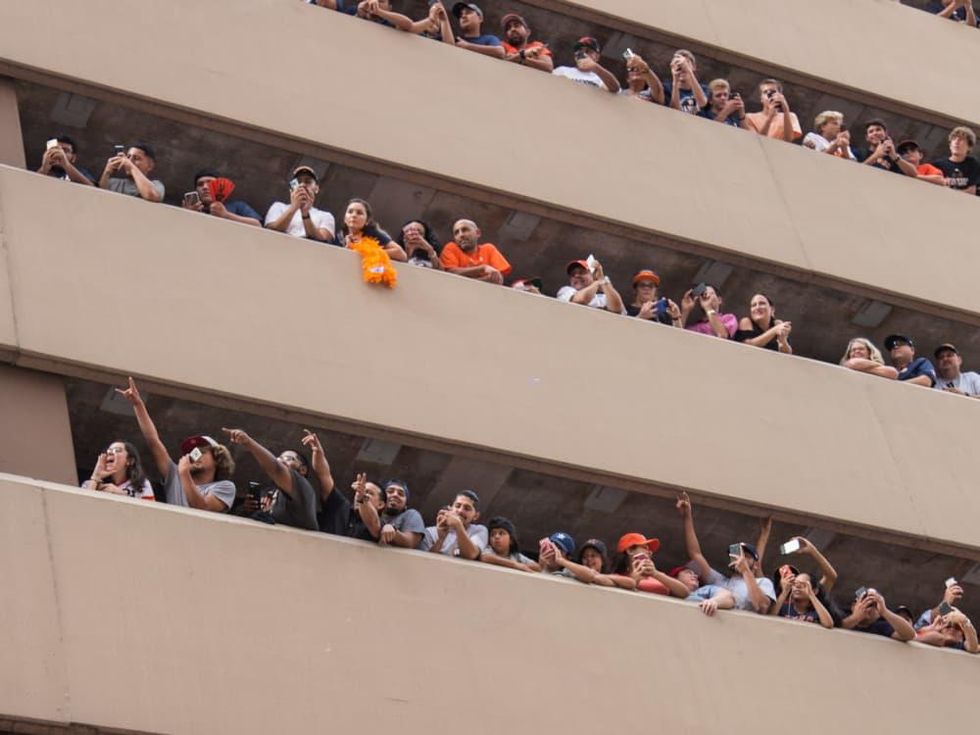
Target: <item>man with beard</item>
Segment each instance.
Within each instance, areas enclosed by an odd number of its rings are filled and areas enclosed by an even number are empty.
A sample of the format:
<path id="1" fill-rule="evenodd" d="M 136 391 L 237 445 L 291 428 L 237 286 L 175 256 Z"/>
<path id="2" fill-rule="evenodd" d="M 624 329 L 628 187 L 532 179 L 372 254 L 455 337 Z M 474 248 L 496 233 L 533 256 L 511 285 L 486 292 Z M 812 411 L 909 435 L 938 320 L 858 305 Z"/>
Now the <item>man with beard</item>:
<path id="1" fill-rule="evenodd" d="M 937 381 L 934 388 L 959 395 L 974 397 L 980 397 L 980 374 L 970 371 L 962 373 L 962 359 L 955 345 L 948 343 L 943 343 L 934 352 Z"/>
<path id="2" fill-rule="evenodd" d="M 522 16 L 512 12 L 505 15 L 500 23 L 504 33 L 503 47 L 506 54 L 504 58 L 509 61 L 550 73 L 554 70 L 553 57 L 547 45 L 540 41 L 530 41 L 531 31 L 527 22 Z"/>
<path id="3" fill-rule="evenodd" d="M 156 166 L 155 152 L 149 144 L 141 143 L 129 147 L 128 151 L 115 153 L 108 161 L 98 183 L 98 187 L 126 195 L 141 198 L 151 202 L 162 202 L 165 195 L 165 187 L 161 180 L 150 178 Z"/>
<path id="4" fill-rule="evenodd" d="M 65 135 L 60 135 L 48 141 L 48 147 L 45 152 L 38 173 L 90 186 L 95 186 L 95 176 L 86 169 L 77 165 L 77 145 L 73 139 Z"/>
<path id="5" fill-rule="evenodd" d="M 453 225 L 453 240 L 445 245 L 439 258 L 445 271 L 459 275 L 498 284 L 503 284 L 503 278 L 511 272 L 512 267 L 493 243 L 480 243 L 481 231 L 472 220 L 460 219 Z"/>
<path id="6" fill-rule="evenodd" d="M 417 548 L 425 532 L 424 520 L 418 511 L 407 507 L 409 492 L 407 483 L 392 479 L 384 484 L 384 493 L 386 504 L 384 510 L 380 517 L 381 524 L 379 543 L 404 548 Z"/>
<path id="7" fill-rule="evenodd" d="M 489 533 L 487 527 L 477 523 L 479 519 L 479 497 L 474 490 L 466 490 L 458 493 L 452 505 L 438 511 L 436 526 L 426 527 L 419 549 L 425 551 L 474 560 L 479 558 L 489 539 Z"/>
<path id="8" fill-rule="evenodd" d="M 476 3 L 456 2 L 451 10 L 459 25 L 460 33 L 455 41 L 457 47 L 477 52 L 495 58 L 504 58 L 505 52 L 499 38 L 491 34 L 483 34 L 482 27 L 484 16 L 482 11 Z"/>
<path id="9" fill-rule="evenodd" d="M 129 377 L 127 389 L 115 389 L 132 404 L 141 431 L 157 469 L 164 478 L 166 502 L 170 504 L 215 512 L 227 512 L 232 505 L 236 494 L 235 485 L 230 481 L 235 465 L 229 450 L 209 436 L 199 435 L 189 437 L 180 444 L 181 457 L 175 464 L 161 440 L 133 378 Z"/>

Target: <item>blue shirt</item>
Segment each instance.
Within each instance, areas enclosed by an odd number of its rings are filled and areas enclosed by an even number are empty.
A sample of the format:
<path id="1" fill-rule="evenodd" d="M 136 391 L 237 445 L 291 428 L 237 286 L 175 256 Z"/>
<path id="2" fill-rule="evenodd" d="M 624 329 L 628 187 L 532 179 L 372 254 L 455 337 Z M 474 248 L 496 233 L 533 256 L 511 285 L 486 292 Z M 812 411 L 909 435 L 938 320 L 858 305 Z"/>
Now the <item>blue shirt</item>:
<path id="1" fill-rule="evenodd" d="M 257 219 L 261 224 L 262 219 L 245 201 L 236 200 L 224 202 L 225 209 L 229 212 L 238 216 Z"/>
<path id="2" fill-rule="evenodd" d="M 494 47 L 502 45 L 499 38 L 490 34 L 483 34 L 476 37 L 470 37 L 460 36 L 461 39 L 469 43 L 477 45 Z"/>
<path id="3" fill-rule="evenodd" d="M 924 375 L 930 378 L 930 387 L 935 386 L 937 379 L 934 367 L 929 360 L 923 357 L 917 357 L 907 366 L 898 372 L 898 380 L 904 381 Z"/>
<path id="4" fill-rule="evenodd" d="M 696 100 L 693 89 L 687 89 L 679 88 L 678 93 L 680 111 L 697 115 L 701 113 L 702 109 L 707 109 L 699 106 Z M 670 106 L 670 102 L 672 94 L 672 81 L 666 81 L 662 83 L 664 88 L 665 105 Z M 701 88 L 705 96 L 709 103 L 706 107 L 710 107 L 710 95 L 706 86 L 701 84 Z"/>
<path id="5" fill-rule="evenodd" d="M 718 122 L 735 127 L 741 127 L 739 118 L 737 114 L 732 114 L 725 119 Z M 710 120 L 716 120 L 716 117 L 709 104 L 709 106 L 701 110 L 697 115 Z M 669 102 L 669 97 L 664 99 Z M 681 93 L 683 96 L 683 91 Z"/>

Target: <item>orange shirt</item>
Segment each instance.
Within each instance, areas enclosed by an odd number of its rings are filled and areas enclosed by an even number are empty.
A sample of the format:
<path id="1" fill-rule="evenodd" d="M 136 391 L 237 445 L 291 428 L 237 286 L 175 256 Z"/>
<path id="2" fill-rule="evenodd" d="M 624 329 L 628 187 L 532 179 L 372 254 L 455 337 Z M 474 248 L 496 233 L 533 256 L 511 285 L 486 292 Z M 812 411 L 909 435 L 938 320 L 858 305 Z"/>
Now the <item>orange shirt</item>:
<path id="1" fill-rule="evenodd" d="M 524 50 L 527 51 L 533 49 L 541 49 L 540 57 L 553 57 L 551 50 L 546 45 L 540 41 L 531 41 L 525 45 Z M 519 53 L 520 49 L 511 45 L 503 40 L 502 45 L 506 53 L 510 55 Z"/>
<path id="2" fill-rule="evenodd" d="M 445 269 L 474 267 L 481 265 L 488 265 L 498 270 L 504 275 L 509 274 L 512 269 L 511 265 L 492 243 L 480 243 L 472 253 L 465 253 L 453 240 L 444 246 L 440 260 Z"/>
<path id="3" fill-rule="evenodd" d="M 765 121 L 766 117 L 764 112 L 756 112 L 746 114 L 746 122 L 748 127 L 753 131 L 760 134 L 765 125 Z M 778 113 L 773 117 L 766 135 L 771 138 L 783 139 L 783 113 Z M 796 114 L 791 111 L 790 115 L 792 128 L 791 141 L 795 141 L 802 137 L 802 131 Z"/>
<path id="4" fill-rule="evenodd" d="M 918 166 L 916 170 L 918 176 L 926 176 L 935 175 L 944 176 L 943 171 L 931 164 L 925 163 Z"/>

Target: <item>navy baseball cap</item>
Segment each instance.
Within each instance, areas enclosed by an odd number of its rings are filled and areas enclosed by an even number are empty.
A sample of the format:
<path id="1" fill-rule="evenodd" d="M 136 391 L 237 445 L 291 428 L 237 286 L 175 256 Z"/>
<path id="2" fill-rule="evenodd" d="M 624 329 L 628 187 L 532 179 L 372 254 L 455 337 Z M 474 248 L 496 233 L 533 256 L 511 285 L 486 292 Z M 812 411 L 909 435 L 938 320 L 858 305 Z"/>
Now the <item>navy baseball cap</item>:
<path id="1" fill-rule="evenodd" d="M 458 19 L 461 15 L 464 9 L 468 9 L 478 14 L 482 19 L 484 16 L 483 12 L 478 5 L 474 3 L 458 2 L 452 6 L 452 15 Z"/>
<path id="2" fill-rule="evenodd" d="M 884 345 L 887 351 L 890 351 L 899 344 L 908 344 L 909 346 L 914 348 L 914 342 L 910 336 L 899 334 L 893 334 L 886 337 L 884 341 Z"/>
<path id="3" fill-rule="evenodd" d="M 559 531 L 554 533 L 549 536 L 549 540 L 561 549 L 564 556 L 569 557 L 575 552 L 575 543 L 573 538 L 566 532 Z"/>

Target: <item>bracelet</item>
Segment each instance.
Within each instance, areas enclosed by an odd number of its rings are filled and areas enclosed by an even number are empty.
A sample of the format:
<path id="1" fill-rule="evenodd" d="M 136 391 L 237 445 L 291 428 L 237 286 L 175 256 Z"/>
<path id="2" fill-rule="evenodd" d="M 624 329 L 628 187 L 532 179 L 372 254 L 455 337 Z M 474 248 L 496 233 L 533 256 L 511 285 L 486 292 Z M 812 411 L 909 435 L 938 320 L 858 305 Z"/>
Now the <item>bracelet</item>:
<path id="1" fill-rule="evenodd" d="M 312 218 L 311 217 L 308 213 L 306 214 L 301 215 L 301 219 L 305 220 L 309 220 Z"/>
<path id="2" fill-rule="evenodd" d="M 524 49 L 519 50 L 520 64 L 524 64 L 524 63 L 526 59 L 526 54 Z"/>

